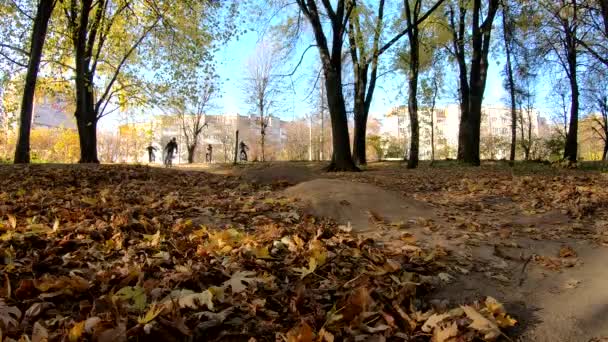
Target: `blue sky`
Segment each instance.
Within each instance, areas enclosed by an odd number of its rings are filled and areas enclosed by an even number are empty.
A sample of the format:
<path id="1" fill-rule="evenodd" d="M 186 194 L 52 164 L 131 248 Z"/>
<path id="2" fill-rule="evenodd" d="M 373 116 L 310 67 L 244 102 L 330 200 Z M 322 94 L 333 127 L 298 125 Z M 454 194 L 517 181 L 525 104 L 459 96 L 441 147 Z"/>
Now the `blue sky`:
<path id="1" fill-rule="evenodd" d="M 246 76 L 246 67 L 247 61 L 255 52 L 257 44 L 261 41 L 259 33 L 250 31 L 237 40 L 232 40 L 222 47 L 216 58 L 219 63 L 218 72 L 222 82 L 222 98 L 217 100 L 214 112 L 218 114 L 227 113 L 248 114 L 252 108 L 247 102 L 242 86 L 243 81 Z M 313 48 L 306 53 L 304 60 L 297 73 L 287 82 L 293 85 L 286 88 L 285 100 L 275 114 L 286 120 L 303 117 L 312 110 L 309 97 L 311 88 L 311 81 L 315 76 L 315 70 L 319 57 L 317 50 Z M 404 77 L 396 73 L 391 73 L 379 79 L 370 112 L 371 116 L 380 119 L 393 107 L 407 103 L 407 97 L 403 91 Z M 501 73 L 504 61 L 502 56 L 490 56 L 487 85 L 484 96 L 484 105 L 504 105 L 506 94 Z M 546 79 L 540 78 L 537 87 L 536 107 L 542 112 L 547 113 L 550 109 L 550 104 L 546 97 L 551 88 Z M 455 96 L 457 88 L 455 76 L 451 73 L 445 79 L 443 96 L 437 101 L 441 104 L 457 103 Z M 305 45 L 295 53 L 291 61 L 286 63 L 283 67 L 285 73 L 293 70 Z M 111 128 L 120 122 L 120 115 L 113 115 L 102 120 L 101 125 L 105 128 Z M 133 121 L 143 121 L 145 117 L 137 117 L 128 120 Z M 380 58 L 391 58 L 390 52 Z"/>
<path id="2" fill-rule="evenodd" d="M 244 100 L 245 96 L 241 87 L 244 76 L 247 60 L 254 52 L 259 39 L 258 33 L 250 32 L 237 41 L 232 41 L 224 47 L 218 57 L 221 62 L 219 72 L 223 81 L 223 97 L 219 102 L 219 108 L 225 113 L 237 113 L 246 114 L 251 108 Z M 405 79 L 401 76 L 393 73 L 379 79 L 372 106 L 370 111 L 373 116 L 379 118 L 387 112 L 390 108 L 407 103 L 406 95 L 399 93 Z M 290 119 L 294 117 L 301 117 L 310 111 L 310 105 L 303 100 L 310 93 L 310 85 L 303 73 L 313 74 L 312 66 L 316 63 L 319 57 L 316 49 L 309 50 L 301 67 L 300 82 L 295 84 L 296 94 L 293 100 L 294 105 L 287 104 L 285 110 L 279 115 L 284 119 Z M 491 60 L 488 73 L 488 79 L 484 99 L 484 104 L 491 105 L 504 105 L 506 93 L 502 85 L 503 81 L 501 73 L 503 67 L 502 58 L 498 57 L 499 65 L 496 60 Z M 446 80 L 444 93 L 440 103 L 457 103 L 453 95 L 457 86 L 449 76 Z M 544 82 L 539 82 L 539 95 L 537 99 L 539 109 L 545 109 L 547 105 L 543 95 L 547 90 Z M 286 70 L 292 70 L 295 65 L 296 61 L 286 65 Z M 383 58 L 390 58 L 390 54 L 384 54 Z"/>

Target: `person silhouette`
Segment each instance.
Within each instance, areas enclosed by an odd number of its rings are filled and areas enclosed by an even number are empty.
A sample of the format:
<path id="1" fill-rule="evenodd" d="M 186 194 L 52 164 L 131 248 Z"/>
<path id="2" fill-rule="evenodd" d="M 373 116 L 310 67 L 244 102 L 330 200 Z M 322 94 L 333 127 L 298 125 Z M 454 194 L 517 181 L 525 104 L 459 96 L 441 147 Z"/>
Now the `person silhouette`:
<path id="1" fill-rule="evenodd" d="M 165 160 L 165 166 L 169 167 L 172 166 L 172 160 L 175 152 L 176 153 L 178 149 L 177 141 L 176 143 L 176 139 L 174 136 L 167 144 L 165 148 L 166 155 Z"/>
<path id="2" fill-rule="evenodd" d="M 211 163 L 212 159 L 212 154 L 213 148 L 211 144 L 208 144 L 207 149 L 206 148 L 207 152 L 205 158 L 206 162 Z"/>
<path id="3" fill-rule="evenodd" d="M 247 153 L 246 151 L 250 149 L 248 147 L 243 140 L 242 142 L 241 140 L 240 147 L 240 160 L 243 161 L 247 161 Z"/>
<path id="4" fill-rule="evenodd" d="M 148 151 L 149 161 L 149 163 L 151 163 L 155 161 L 155 152 L 158 149 L 151 144 L 145 149 Z"/>

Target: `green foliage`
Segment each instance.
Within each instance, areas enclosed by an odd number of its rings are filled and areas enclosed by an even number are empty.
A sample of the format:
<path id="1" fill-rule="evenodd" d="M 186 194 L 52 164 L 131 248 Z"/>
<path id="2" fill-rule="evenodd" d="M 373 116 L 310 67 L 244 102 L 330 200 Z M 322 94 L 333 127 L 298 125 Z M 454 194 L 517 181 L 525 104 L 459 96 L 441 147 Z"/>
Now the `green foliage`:
<path id="1" fill-rule="evenodd" d="M 393 137 L 390 137 L 383 139 L 384 151 L 384 158 L 403 158 L 405 153 L 404 146 L 399 140 Z"/>
<path id="2" fill-rule="evenodd" d="M 376 159 L 378 160 L 382 160 L 384 156 L 384 153 L 382 137 L 378 135 L 367 135 L 366 140 L 367 146 L 371 148 L 375 154 Z"/>
<path id="3" fill-rule="evenodd" d="M 547 159 L 551 161 L 561 160 L 563 156 L 565 143 L 565 138 L 562 134 L 554 133 L 544 140 L 544 144 L 547 154 L 544 159 Z"/>

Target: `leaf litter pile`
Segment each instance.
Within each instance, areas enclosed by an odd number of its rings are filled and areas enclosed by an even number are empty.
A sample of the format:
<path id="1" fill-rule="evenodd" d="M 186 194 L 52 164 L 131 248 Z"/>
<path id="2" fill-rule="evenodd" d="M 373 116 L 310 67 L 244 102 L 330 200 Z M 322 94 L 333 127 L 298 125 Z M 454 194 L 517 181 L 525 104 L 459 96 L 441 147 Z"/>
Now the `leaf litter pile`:
<path id="1" fill-rule="evenodd" d="M 404 233 L 403 239 L 387 243 L 355 235 L 331 222 L 303 215 L 292 201 L 275 195 L 278 186 L 251 185 L 233 177 L 132 166 L 0 166 L 0 341 L 118 341 L 135 340 L 183 341 L 205 340 L 254 341 L 452 341 L 495 340 L 504 336 L 502 330 L 517 324 L 500 303 L 490 297 L 465 305 L 451 308 L 432 305 L 425 297 L 433 288 L 445 268 L 446 252 L 440 248 L 420 248 Z"/>

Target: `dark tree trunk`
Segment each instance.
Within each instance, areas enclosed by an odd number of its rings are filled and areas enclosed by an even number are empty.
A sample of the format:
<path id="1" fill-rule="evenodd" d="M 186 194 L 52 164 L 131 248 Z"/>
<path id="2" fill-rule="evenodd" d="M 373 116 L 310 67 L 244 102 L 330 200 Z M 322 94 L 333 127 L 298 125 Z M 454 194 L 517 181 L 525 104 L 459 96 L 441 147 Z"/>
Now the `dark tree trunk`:
<path id="1" fill-rule="evenodd" d="M 98 119 L 93 88 L 93 75 L 90 69 L 90 65 L 92 56 L 92 47 L 87 45 L 87 32 L 92 4 L 92 0 L 82 0 L 78 13 L 80 16 L 76 19 L 76 13 L 72 13 L 74 21 L 78 20 L 78 22 L 72 22 L 72 37 L 75 49 L 74 57 L 75 61 L 76 108 L 75 115 L 78 129 L 81 155 L 79 163 L 99 163 L 97 152 L 96 129 Z M 98 11 L 98 16 L 102 15 Z"/>
<path id="2" fill-rule="evenodd" d="M 234 155 L 234 159 L 233 164 L 237 165 L 238 160 L 239 150 L 238 152 L 239 146 L 239 130 L 236 130 L 235 135 L 235 142 Z"/>
<path id="3" fill-rule="evenodd" d="M 608 35 L 608 0 L 599 0 L 601 10 L 603 21 L 604 26 L 605 34 Z"/>
<path id="4" fill-rule="evenodd" d="M 82 119 L 77 121 L 81 154 L 81 159 L 80 157 L 79 163 L 99 163 L 97 152 L 97 145 L 96 132 L 97 120 L 93 117 L 90 121 Z"/>
<path id="5" fill-rule="evenodd" d="M 341 72 L 334 69 L 335 70 L 328 70 L 325 75 L 328 106 L 332 124 L 332 132 L 333 152 L 331 162 L 327 170 L 330 171 L 356 171 L 358 170 L 353 161 L 351 155 L 347 118 L 342 89 Z"/>
<path id="6" fill-rule="evenodd" d="M 516 98 L 516 91 L 512 63 L 512 52 L 511 52 L 513 36 L 512 35 L 512 28 L 508 22 L 508 6 L 503 6 L 503 38 L 505 46 L 506 58 L 506 67 L 508 87 L 510 97 L 511 121 L 511 142 L 509 159 L 512 163 L 515 159 L 516 149 L 516 139 L 517 131 L 516 133 L 517 121 Z"/>
<path id="7" fill-rule="evenodd" d="M 463 149 L 466 132 L 468 128 L 469 106 L 469 85 L 467 75 L 467 70 L 465 50 L 465 23 L 467 9 L 462 4 L 459 6 L 458 23 L 456 23 L 454 9 L 450 6 L 450 23 L 453 35 L 452 38 L 453 53 L 458 65 L 459 73 L 459 88 L 460 114 L 457 159 L 462 161 L 464 158 Z"/>
<path id="8" fill-rule="evenodd" d="M 346 29 L 351 13 L 354 7 L 354 2 L 343 0 L 337 0 L 334 9 L 330 0 L 322 2 L 327 11 L 332 33 L 332 41 L 329 45 L 317 6 L 317 1 L 311 0 L 295 0 L 310 23 L 313 30 L 323 69 L 328 106 L 332 125 L 332 136 L 333 148 L 332 161 L 326 170 L 331 171 L 359 171 L 352 159 L 349 136 L 346 109 L 342 88 L 342 51 Z"/>
<path id="9" fill-rule="evenodd" d="M 366 157 L 366 126 L 367 119 L 364 119 L 360 116 L 358 120 L 357 117 L 354 121 L 353 151 L 353 160 L 356 164 L 363 165 L 367 164 Z"/>
<path id="10" fill-rule="evenodd" d="M 187 145 L 187 160 L 188 164 L 193 164 L 194 162 L 194 157 L 197 146 L 197 144 Z"/>
<path id="11" fill-rule="evenodd" d="M 33 105 L 38 72 L 49 21 L 55 4 L 55 0 L 39 0 L 31 38 L 30 54 L 20 112 L 19 133 L 14 159 L 14 163 L 30 163 L 30 133 L 31 129 Z"/>
<path id="12" fill-rule="evenodd" d="M 353 148 L 353 159 L 356 164 L 362 165 L 366 165 L 366 132 L 369 109 L 366 105 L 365 97 L 366 99 L 367 75 L 367 66 L 360 69 L 358 67 L 356 73 L 354 105 L 353 111 L 354 113 L 354 125 Z"/>
<path id="13" fill-rule="evenodd" d="M 564 158 L 572 162 L 576 162 L 577 158 L 578 142 L 577 144 L 578 122 L 579 100 L 579 95 L 578 84 L 576 78 L 576 67 L 574 67 L 572 77 L 573 77 L 570 81 L 571 84 L 572 98 L 570 113 L 570 120 L 569 127 L 566 139 L 564 154 Z"/>
<path id="14" fill-rule="evenodd" d="M 564 47 L 566 48 L 567 66 L 566 66 L 570 85 L 571 95 L 570 121 L 565 143 L 564 158 L 572 162 L 577 162 L 578 142 L 578 123 L 579 101 L 579 89 L 577 75 L 577 37 L 576 26 L 572 29 L 567 19 L 563 24 L 565 36 Z M 574 5 L 574 16 L 571 20 L 575 22 L 577 21 L 577 13 L 576 0 L 572 0 L 572 4 Z"/>
<path id="15" fill-rule="evenodd" d="M 604 97 L 604 102 L 603 100 L 604 106 L 602 115 L 603 125 L 602 124 L 603 131 L 604 149 L 603 153 L 602 160 L 605 161 L 607 160 L 608 146 L 608 114 L 606 111 L 608 108 L 605 104 L 606 104 L 606 101 Z"/>
<path id="16" fill-rule="evenodd" d="M 460 128 L 465 130 L 459 134 L 459 149 L 460 159 L 466 163 L 473 165 L 480 165 L 480 132 L 482 104 L 487 75 L 489 47 L 490 43 L 492 24 L 498 8 L 499 0 L 489 0 L 488 12 L 485 20 L 480 24 L 480 17 L 482 8 L 481 4 L 481 0 L 473 0 L 472 38 L 472 52 L 469 82 L 469 109 L 467 114 L 462 116 Z"/>
<path id="17" fill-rule="evenodd" d="M 420 0 L 415 1 L 413 11 L 410 8 L 409 2 L 405 1 L 406 17 L 408 22 L 408 26 L 412 27 L 408 34 L 410 49 L 409 87 L 408 110 L 410 118 L 411 135 L 410 144 L 410 150 L 407 167 L 411 169 L 418 167 L 419 157 L 419 127 L 418 112 L 417 93 L 419 70 L 419 46 L 418 27 L 415 23 L 417 22 L 420 9 Z"/>

